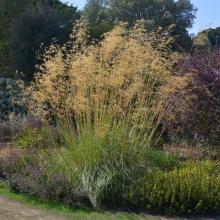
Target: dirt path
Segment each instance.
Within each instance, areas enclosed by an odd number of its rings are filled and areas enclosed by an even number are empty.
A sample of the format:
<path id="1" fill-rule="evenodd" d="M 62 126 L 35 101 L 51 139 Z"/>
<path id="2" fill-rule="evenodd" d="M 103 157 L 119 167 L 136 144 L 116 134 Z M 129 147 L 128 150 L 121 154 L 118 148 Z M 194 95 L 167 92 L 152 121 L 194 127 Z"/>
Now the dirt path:
<path id="1" fill-rule="evenodd" d="M 0 220 L 66 220 L 70 219 L 75 220 L 116 220 L 124 220 L 128 219 L 137 220 L 189 220 L 189 219 L 185 218 L 168 218 L 157 216 L 134 216 L 131 218 L 123 218 L 113 214 L 114 215 L 98 216 L 94 215 L 90 215 L 78 217 L 72 217 L 68 218 L 56 213 L 52 211 L 48 211 L 44 209 L 36 208 L 26 204 L 19 202 L 13 201 L 3 196 L 0 196 Z M 220 219 L 220 217 L 218 218 L 190 218 L 190 219 L 191 220 L 216 220 Z"/>
<path id="2" fill-rule="evenodd" d="M 36 208 L 32 208 L 32 207 L 25 204 L 19 202 L 15 202 L 8 199 L 4 197 L 0 196 L 0 220 L 65 220 L 67 219 L 60 215 L 59 215 Z"/>

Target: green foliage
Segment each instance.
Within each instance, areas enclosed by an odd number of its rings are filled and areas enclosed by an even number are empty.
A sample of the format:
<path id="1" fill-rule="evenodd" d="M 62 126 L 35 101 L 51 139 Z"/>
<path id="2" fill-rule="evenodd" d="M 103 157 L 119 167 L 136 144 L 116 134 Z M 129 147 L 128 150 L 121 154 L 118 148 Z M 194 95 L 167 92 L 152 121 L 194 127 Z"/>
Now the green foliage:
<path id="1" fill-rule="evenodd" d="M 91 121 L 78 120 L 76 125 L 69 119 L 63 122 L 59 121 L 57 127 L 59 132 L 54 135 L 53 130 L 47 131 L 52 127 L 30 128 L 24 131 L 22 135 L 18 138 L 16 143 L 24 154 L 22 161 L 26 162 L 17 170 L 14 161 L 20 161 L 15 158 L 7 159 L 7 166 L 2 166 L 3 172 L 7 173 L 7 177 L 12 187 L 18 191 L 29 195 L 33 195 L 50 200 L 61 201 L 72 206 L 91 205 L 95 208 L 100 208 L 106 206 L 122 207 L 130 203 L 126 195 L 133 183 L 144 176 L 146 170 L 171 169 L 178 163 L 176 159 L 158 150 L 150 149 L 151 143 L 151 139 L 146 139 L 145 135 L 140 128 L 131 127 L 125 121 L 115 120 L 110 116 L 106 116 L 99 120 Z M 64 146 L 60 148 L 53 148 L 58 145 Z M 53 137 L 61 137 L 57 140 Z M 5 160 L 1 163 L 5 165 Z M 8 172 L 13 167 L 12 171 Z"/>
<path id="2" fill-rule="evenodd" d="M 13 112 L 15 114 L 24 114 L 26 109 L 25 106 L 25 99 L 22 95 L 22 90 L 24 87 L 24 82 L 20 80 L 14 80 L 10 78 L 0 78 L 0 119 L 6 119 L 8 114 Z"/>
<path id="3" fill-rule="evenodd" d="M 10 57 L 15 69 L 23 73 L 25 81 L 29 81 L 33 79 L 34 69 L 35 71 L 35 66 L 41 62 L 41 56 L 45 49 L 55 40 L 60 45 L 64 44 L 68 39 L 73 27 L 74 23 L 79 17 L 79 13 L 75 8 L 71 7 L 69 10 L 67 7 L 61 10 L 58 6 L 54 8 L 51 6 L 43 5 L 37 9 L 33 7 L 23 12 L 21 16 L 16 21 L 12 27 L 13 34 L 11 38 L 10 45 Z"/>
<path id="4" fill-rule="evenodd" d="M 41 148 L 56 147 L 57 145 L 58 139 L 55 129 L 50 128 L 46 125 L 40 128 L 36 128 L 26 127 L 22 133 L 18 135 L 17 136 L 14 141 L 14 142 L 18 147 L 26 149 L 27 148 Z"/>
<path id="5" fill-rule="evenodd" d="M 208 161 L 188 162 L 180 164 L 173 158 L 162 152 L 151 149 L 145 155 L 145 164 L 141 163 L 136 167 L 132 167 L 124 163 L 122 167 L 122 161 L 114 161 L 113 159 L 106 161 L 104 159 L 95 165 L 82 169 L 76 166 L 74 162 L 69 160 L 69 149 L 63 148 L 62 149 L 36 150 L 31 150 L 19 152 L 10 150 L 10 153 L 1 154 L 0 161 L 1 172 L 6 176 L 12 188 L 28 195 L 51 201 L 61 202 L 69 205 L 73 207 L 90 207 L 91 204 L 96 209 L 104 207 L 125 208 L 125 207 L 136 208 L 157 213 L 178 214 L 201 214 L 218 212 L 220 205 L 220 186 L 219 182 L 220 178 L 219 172 L 220 168 L 219 162 Z"/>
<path id="6" fill-rule="evenodd" d="M 163 0 L 159 1 L 155 0 L 151 1 L 141 0 L 120 0 L 122 1 L 114 0 L 88 0 L 84 12 L 84 14 L 88 21 L 91 26 L 92 34 L 96 36 L 112 28 L 113 24 L 117 24 L 119 22 L 128 22 L 128 24 L 133 25 L 135 24 L 137 20 L 145 20 L 147 25 L 148 29 L 155 29 L 159 27 L 166 28 L 173 25 L 173 30 L 171 34 L 176 38 L 177 45 L 182 47 L 185 49 L 190 49 L 192 45 L 192 42 L 187 30 L 188 28 L 192 27 L 193 22 L 195 15 L 196 10 L 189 0 L 181 0 L 177 1 L 171 0 Z"/>
<path id="7" fill-rule="evenodd" d="M 197 35 L 195 39 L 195 48 L 201 52 L 209 52 L 215 47 L 220 47 L 220 27 L 218 27 L 215 29 L 210 28 L 199 33 Z"/>
<path id="8" fill-rule="evenodd" d="M 23 148 L 30 147 L 37 147 L 38 145 L 38 144 L 42 143 L 42 135 L 41 137 L 40 133 L 38 129 L 28 129 L 23 133 L 22 133 L 21 137 L 18 138 L 17 143 L 18 146 Z"/>
<path id="9" fill-rule="evenodd" d="M 79 19 L 80 15 L 76 8 L 72 6 L 57 0 L 0 0 L 0 68 L 1 72 L 8 72 L 13 75 L 16 70 L 20 73 L 24 74 L 24 79 L 28 81 L 32 79 L 35 65 L 39 63 L 37 56 L 41 54 L 46 47 L 56 38 L 58 43 L 62 44 L 67 41 L 68 37 L 72 30 L 75 20 Z"/>
<path id="10" fill-rule="evenodd" d="M 15 137 L 18 133 L 23 132 L 24 118 L 25 117 L 23 117 L 27 110 L 26 101 L 25 97 L 22 95 L 22 91 L 24 87 L 24 82 L 21 80 L 14 80 L 10 78 L 0 78 L 0 142 L 7 142 L 12 140 L 14 135 Z"/>
<path id="11" fill-rule="evenodd" d="M 97 124 L 84 123 L 77 126 L 78 130 L 74 128 L 69 120 L 64 124 L 59 123 L 59 132 L 62 148 L 57 148 L 39 149 L 31 148 L 23 150 L 16 150 L 9 153 L 0 154 L 0 165 L 1 171 L 7 178 L 12 188 L 28 195 L 52 201 L 61 202 L 75 207 L 92 206 L 97 209 L 104 207 L 124 208 L 128 207 L 146 210 L 153 212 L 164 212 L 168 214 L 196 214 L 218 212 L 220 205 L 220 166 L 219 162 L 207 161 L 200 161 L 181 163 L 176 158 L 158 150 L 149 147 L 150 145 L 142 146 L 141 143 L 143 136 L 135 136 L 138 134 L 121 124 L 114 124 L 108 117 L 104 127 L 98 127 Z M 35 139 L 39 146 L 43 146 L 42 141 L 38 133 L 33 130 L 30 133 L 31 141 Z"/>
<path id="12" fill-rule="evenodd" d="M 219 162 L 205 161 L 199 162 L 189 162 L 171 171 L 157 171 L 146 175 L 145 179 L 136 189 L 136 193 L 132 192 L 134 200 L 132 201 L 138 201 L 137 203 L 143 208 L 157 212 L 166 212 L 172 214 L 176 214 L 209 213 L 218 212 L 220 205 L 220 176 L 219 172 L 220 166 Z"/>
<path id="13" fill-rule="evenodd" d="M 88 0 L 83 12 L 83 17 L 88 21 L 90 28 L 90 34 L 92 38 L 94 38 L 98 39 L 105 33 L 109 31 L 113 28 L 113 24 L 114 25 L 109 13 L 110 13 L 108 9 L 106 8 L 107 2 L 106 0 Z"/>
<path id="14" fill-rule="evenodd" d="M 145 157 L 145 158 L 150 162 L 152 167 L 154 167 L 158 169 L 165 170 L 171 170 L 178 165 L 178 161 L 177 158 L 169 154 L 159 150 L 152 149 L 148 149 L 145 153 L 144 151 Z"/>
<path id="15" fill-rule="evenodd" d="M 81 187 L 92 204 L 95 208 L 99 208 L 103 205 L 103 201 L 106 196 L 105 192 L 109 190 L 110 186 L 117 194 L 117 199 L 121 198 L 123 194 L 123 190 L 120 186 L 133 176 L 139 165 L 145 163 L 143 155 L 141 152 L 148 146 L 141 146 L 138 137 L 130 131 L 126 125 L 114 122 L 112 118 L 108 116 L 103 116 L 101 121 L 95 119 L 95 121 L 90 121 L 78 120 L 76 126 L 78 129 L 74 132 L 72 124 L 69 120 L 69 126 L 61 125 L 59 129 L 63 140 L 63 144 L 68 148 L 63 154 L 66 162 L 65 166 L 74 168 L 72 172 L 77 172 L 82 185 Z M 108 200 L 114 202 L 112 200 L 116 195 L 112 192 L 107 196 Z"/>
<path id="16" fill-rule="evenodd" d="M 76 123 L 77 130 L 75 130 L 75 127 L 72 121 L 67 122 L 68 119 L 61 124 L 59 124 L 58 129 L 64 145 L 68 148 L 68 153 L 70 157 L 70 161 L 76 166 L 83 169 L 83 168 L 87 167 L 91 168 L 96 165 L 102 163 L 102 160 L 112 162 L 114 162 L 116 166 L 122 166 L 127 164 L 125 163 L 138 163 L 143 156 L 142 152 L 151 146 L 151 139 L 147 139 L 144 137 L 145 133 L 139 129 L 138 132 L 133 124 L 133 128 L 129 126 L 129 122 L 123 121 L 119 118 L 117 122 L 112 116 L 105 115 L 94 119 L 85 120 L 78 118 Z M 139 161 L 134 159 L 135 157 L 139 157 Z M 64 125 L 68 123 L 68 126 Z M 123 163 L 125 164 L 118 164 Z"/>

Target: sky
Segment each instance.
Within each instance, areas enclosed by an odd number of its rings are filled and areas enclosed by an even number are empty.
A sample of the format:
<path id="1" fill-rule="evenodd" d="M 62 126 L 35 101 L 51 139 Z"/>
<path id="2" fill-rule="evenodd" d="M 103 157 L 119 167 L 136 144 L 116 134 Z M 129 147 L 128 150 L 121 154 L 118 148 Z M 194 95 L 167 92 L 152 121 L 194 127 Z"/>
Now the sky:
<path id="1" fill-rule="evenodd" d="M 194 24 L 192 29 L 190 29 L 190 33 L 197 33 L 202 30 L 212 27 L 216 27 L 220 26 L 220 0 L 191 0 L 191 1 L 195 6 L 198 10 L 196 17 L 197 15 L 197 17 Z M 82 9 L 85 4 L 86 0 L 66 0 L 70 3 L 72 3 Z M 67 1 L 65 0 L 64 0 L 65 2 Z"/>

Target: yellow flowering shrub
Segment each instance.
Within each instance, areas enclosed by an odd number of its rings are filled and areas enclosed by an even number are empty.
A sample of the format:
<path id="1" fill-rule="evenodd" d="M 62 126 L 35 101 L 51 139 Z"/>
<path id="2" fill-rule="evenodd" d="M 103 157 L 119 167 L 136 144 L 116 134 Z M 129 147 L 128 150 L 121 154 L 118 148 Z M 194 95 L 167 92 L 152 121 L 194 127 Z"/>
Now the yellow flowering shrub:
<path id="1" fill-rule="evenodd" d="M 218 212 L 220 205 L 220 176 L 219 172 L 220 166 L 219 162 L 208 161 L 201 161 L 187 162 L 174 170 L 168 171 L 156 171 L 146 175 L 145 181 L 135 189 L 136 193 L 132 192 L 135 196 L 133 200 L 134 201 L 145 209 L 147 209 L 158 212 L 167 212 L 170 214 L 176 214 L 209 213 Z"/>

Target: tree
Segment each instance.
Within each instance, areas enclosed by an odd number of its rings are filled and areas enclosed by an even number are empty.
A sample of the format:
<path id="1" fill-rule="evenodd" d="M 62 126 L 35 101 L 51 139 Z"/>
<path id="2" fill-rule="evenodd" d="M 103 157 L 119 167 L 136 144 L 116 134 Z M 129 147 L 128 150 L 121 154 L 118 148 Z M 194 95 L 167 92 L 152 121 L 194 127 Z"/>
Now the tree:
<path id="1" fill-rule="evenodd" d="M 52 42 L 53 38 L 58 38 L 58 42 L 62 43 L 66 40 L 72 29 L 74 21 L 80 17 L 79 11 L 73 6 L 63 3 L 59 0 L 0 0 L 0 71 L 13 73 L 17 70 L 26 74 L 30 74 L 29 78 L 30 80 L 34 69 L 34 59 L 36 62 L 36 52 L 40 52 L 40 46 L 42 42 L 46 45 Z"/>
<path id="2" fill-rule="evenodd" d="M 17 20 L 12 27 L 12 33 L 9 50 L 10 58 L 14 67 L 18 72 L 22 72 L 24 76 L 24 81 L 29 81 L 33 79 L 33 75 L 35 70 L 35 66 L 41 61 L 37 57 L 41 55 L 46 47 L 48 47 L 56 38 L 57 44 L 64 44 L 68 39 L 73 27 L 73 23 L 78 19 L 80 15 L 76 8 L 71 6 L 64 5 L 58 1 L 42 1 L 44 3 L 40 3 L 40 1 L 35 1 L 35 4 L 33 5 L 20 15 Z M 53 3 L 57 2 L 57 4 Z"/>
<path id="3" fill-rule="evenodd" d="M 220 47 L 220 27 L 218 27 L 214 29 L 210 28 L 199 33 L 197 35 L 195 39 L 195 47 L 196 49 L 201 51 L 208 52 L 212 50 L 214 46 L 215 47 Z"/>
<path id="4" fill-rule="evenodd" d="M 121 21 L 126 22 L 132 26 L 138 20 L 144 19 L 147 23 L 156 28 L 159 27 L 165 28 L 171 25 L 173 25 L 172 35 L 175 36 L 177 42 L 182 48 L 188 49 L 191 47 L 192 43 L 187 29 L 192 27 L 193 22 L 195 15 L 196 10 L 189 0 L 177 0 L 179 1 L 171 0 L 111 0 L 89 0 L 86 5 L 84 13 L 86 14 L 90 24 L 95 23 L 101 19 L 103 23 L 107 20 L 111 20 L 112 23 L 115 24 Z M 100 16 L 104 10 L 106 16 L 100 17 Z"/>
<path id="5" fill-rule="evenodd" d="M 5 71 L 9 71 L 10 73 L 11 66 L 9 56 L 9 49 L 8 51 L 9 44 L 9 40 L 11 33 L 11 27 L 14 22 L 15 21 L 17 16 L 30 4 L 31 0 L 0 0 L 0 71 L 4 72 Z"/>
<path id="6" fill-rule="evenodd" d="M 108 3 L 107 0 L 88 0 L 86 6 L 85 6 L 83 15 L 85 19 L 89 22 L 90 33 L 93 38 L 99 38 L 106 32 L 112 29 L 113 25 L 113 21 L 110 16 L 109 11 L 107 8 Z"/>

